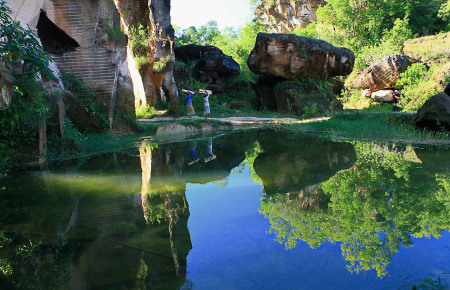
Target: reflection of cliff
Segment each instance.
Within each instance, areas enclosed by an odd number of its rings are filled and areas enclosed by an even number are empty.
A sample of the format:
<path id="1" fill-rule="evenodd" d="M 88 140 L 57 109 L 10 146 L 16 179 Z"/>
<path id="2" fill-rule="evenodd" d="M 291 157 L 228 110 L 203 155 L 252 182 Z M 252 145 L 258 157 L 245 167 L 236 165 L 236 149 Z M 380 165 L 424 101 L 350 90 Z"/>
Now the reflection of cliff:
<path id="1" fill-rule="evenodd" d="M 348 263 L 348 268 L 352 273 L 374 269 L 379 276 L 387 275 L 387 267 L 394 256 L 402 246 L 407 247 L 412 245 L 412 237 L 439 237 L 441 232 L 450 228 L 449 204 L 450 192 L 446 191 L 448 187 L 448 173 L 442 173 L 442 167 L 432 165 L 434 161 L 447 159 L 448 150 L 437 150 L 433 152 L 416 152 L 428 166 L 418 167 L 413 163 L 406 161 L 403 152 L 388 152 L 376 144 L 353 142 L 358 159 L 349 169 L 340 171 L 334 176 L 319 185 L 316 195 L 293 194 L 281 194 L 267 195 L 263 197 L 260 212 L 270 220 L 271 226 L 270 232 L 276 234 L 279 242 L 285 244 L 287 249 L 294 248 L 299 241 L 304 241 L 313 249 L 325 242 L 341 242 L 342 255 Z M 320 202 L 318 207 L 313 206 L 315 197 Z M 330 200 L 323 199 L 324 195 Z M 321 200 L 326 202 L 320 204 Z"/>
<path id="2" fill-rule="evenodd" d="M 336 142 L 308 137 L 296 137 L 286 140 L 279 132 L 280 136 L 270 135 L 260 139 L 261 146 L 263 151 L 255 160 L 254 165 L 256 172 L 263 181 L 266 194 L 281 193 L 285 193 L 295 191 L 297 192 L 308 186 L 321 183 L 327 180 L 339 171 L 350 167 L 356 161 L 356 155 L 352 145 L 348 143 Z"/>

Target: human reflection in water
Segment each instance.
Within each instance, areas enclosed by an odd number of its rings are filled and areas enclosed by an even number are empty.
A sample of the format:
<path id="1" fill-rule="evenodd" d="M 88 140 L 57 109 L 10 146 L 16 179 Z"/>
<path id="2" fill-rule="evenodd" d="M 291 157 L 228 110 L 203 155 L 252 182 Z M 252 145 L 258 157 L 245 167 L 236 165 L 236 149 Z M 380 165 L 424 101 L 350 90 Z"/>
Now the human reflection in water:
<path id="1" fill-rule="evenodd" d="M 191 161 L 187 164 L 190 165 L 191 165 L 199 161 L 199 159 L 196 154 L 196 149 L 197 143 L 196 141 L 192 141 L 190 144 L 189 155 L 190 153 Z"/>
<path id="2" fill-rule="evenodd" d="M 208 141 L 207 149 L 208 151 L 208 155 L 209 156 L 205 157 L 204 162 L 206 163 L 215 159 L 216 157 L 217 156 L 213 153 L 213 149 L 212 145 L 213 146 L 212 142 L 213 142 L 212 138 L 209 138 Z"/>

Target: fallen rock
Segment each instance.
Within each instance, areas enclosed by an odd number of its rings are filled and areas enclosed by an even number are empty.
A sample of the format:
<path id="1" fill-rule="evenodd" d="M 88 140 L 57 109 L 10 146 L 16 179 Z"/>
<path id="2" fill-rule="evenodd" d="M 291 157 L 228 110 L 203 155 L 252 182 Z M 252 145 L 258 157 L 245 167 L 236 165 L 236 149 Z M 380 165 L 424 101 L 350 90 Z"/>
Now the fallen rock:
<path id="1" fill-rule="evenodd" d="M 376 91 L 388 88 L 401 89 L 400 87 L 396 86 L 396 82 L 400 79 L 400 74 L 404 72 L 413 62 L 409 57 L 398 55 L 390 56 L 387 58 L 372 65 L 366 70 L 354 81 L 348 86 L 352 89 L 369 89 L 373 91 Z"/>
<path id="2" fill-rule="evenodd" d="M 11 102 L 11 100 L 13 92 L 13 81 L 11 72 L 4 64 L 0 62 L 0 110 L 3 110 L 8 108 Z"/>
<path id="3" fill-rule="evenodd" d="M 229 77 L 239 74 L 240 70 L 239 64 L 230 57 L 224 54 L 213 53 L 206 56 L 200 60 L 194 68 L 194 77 L 202 82 L 213 84 L 225 82 Z"/>
<path id="4" fill-rule="evenodd" d="M 440 131 L 443 129 L 450 131 L 450 96 L 443 92 L 427 100 L 421 108 L 417 112 L 415 116 L 412 121 L 415 126 L 419 128 L 424 128 L 429 129 L 435 131 Z"/>
<path id="5" fill-rule="evenodd" d="M 326 41 L 305 37 L 298 36 L 293 34 L 276 34 L 258 33 L 255 45 L 247 61 L 248 66 L 252 72 L 258 75 L 281 77 L 288 80 L 293 80 L 299 77 L 309 77 L 317 79 L 328 79 L 335 76 L 341 76 L 350 74 L 353 68 L 355 57 L 352 51 L 346 48 L 340 47 L 335 47 Z"/>
<path id="6" fill-rule="evenodd" d="M 194 61 L 198 61 L 202 59 L 206 56 L 210 54 L 224 54 L 223 51 L 218 48 L 214 46 L 206 45 L 206 46 L 191 44 L 182 46 L 178 47 L 175 47 L 174 52 L 175 50 L 175 56 L 177 60 L 180 60 L 184 62 Z"/>
<path id="7" fill-rule="evenodd" d="M 449 97 L 450 95 L 450 82 L 449 82 L 444 89 L 444 93 L 446 93 Z"/>
<path id="8" fill-rule="evenodd" d="M 390 102 L 394 100 L 394 91 L 392 90 L 378 90 L 380 91 L 372 92 L 370 96 L 373 100 L 377 101 Z"/>
<path id="9" fill-rule="evenodd" d="M 330 79 L 329 82 L 330 83 L 332 92 L 336 95 L 340 96 L 345 89 L 345 85 L 343 81 L 337 78 L 334 77 Z"/>

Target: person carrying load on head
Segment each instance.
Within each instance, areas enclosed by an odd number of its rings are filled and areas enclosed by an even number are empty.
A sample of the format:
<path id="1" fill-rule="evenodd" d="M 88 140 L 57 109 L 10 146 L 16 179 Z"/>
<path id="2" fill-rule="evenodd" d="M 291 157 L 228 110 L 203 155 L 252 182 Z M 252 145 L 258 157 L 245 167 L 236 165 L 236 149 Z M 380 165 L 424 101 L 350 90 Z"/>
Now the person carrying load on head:
<path id="1" fill-rule="evenodd" d="M 394 90 L 393 95 L 393 100 L 392 102 L 393 106 L 392 111 L 397 112 L 397 111 L 401 111 L 401 109 L 398 105 L 398 102 L 401 96 L 400 92 L 398 90 Z"/>
<path id="2" fill-rule="evenodd" d="M 199 92 L 204 94 L 204 113 L 203 117 L 205 118 L 210 117 L 210 111 L 209 98 L 212 93 L 210 90 L 208 90 L 200 89 Z"/>
<path id="3" fill-rule="evenodd" d="M 188 117 L 191 118 L 193 117 L 191 116 L 195 116 L 195 112 L 192 101 L 192 98 L 194 94 L 194 92 L 187 90 L 183 89 L 185 90 L 181 90 L 189 95 L 186 96 L 185 102 L 187 110 Z"/>

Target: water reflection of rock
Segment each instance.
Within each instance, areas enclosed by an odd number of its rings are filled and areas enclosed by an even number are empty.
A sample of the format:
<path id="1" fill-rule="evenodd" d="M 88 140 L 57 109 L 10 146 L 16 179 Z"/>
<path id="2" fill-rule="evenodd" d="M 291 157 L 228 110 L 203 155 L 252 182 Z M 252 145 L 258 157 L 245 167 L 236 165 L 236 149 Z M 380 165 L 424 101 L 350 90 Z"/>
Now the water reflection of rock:
<path id="1" fill-rule="evenodd" d="M 356 160 L 356 154 L 352 144 L 341 142 L 336 142 L 310 137 L 305 137 L 279 138 L 274 140 L 273 136 L 269 136 L 259 138 L 262 147 L 263 153 L 256 158 L 254 165 L 256 172 L 263 181 L 265 192 L 268 194 L 308 191 L 312 191 L 307 187 L 318 184 L 327 180 L 341 170 L 346 169 L 352 166 Z"/>

